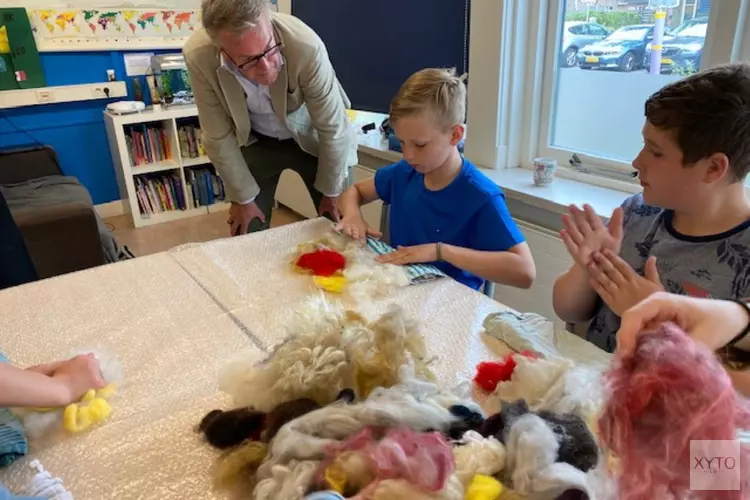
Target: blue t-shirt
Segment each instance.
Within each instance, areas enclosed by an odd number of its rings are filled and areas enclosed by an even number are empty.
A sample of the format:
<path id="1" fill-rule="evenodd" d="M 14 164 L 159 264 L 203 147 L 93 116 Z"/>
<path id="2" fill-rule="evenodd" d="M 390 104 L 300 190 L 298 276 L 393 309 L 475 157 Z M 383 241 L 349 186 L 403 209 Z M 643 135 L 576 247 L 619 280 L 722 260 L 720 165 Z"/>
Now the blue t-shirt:
<path id="1" fill-rule="evenodd" d="M 412 246 L 438 242 L 481 251 L 506 251 L 526 240 L 509 214 L 503 191 L 465 158 L 460 173 L 449 185 L 438 191 L 428 190 L 424 184 L 424 176 L 413 169 L 405 160 L 378 170 L 375 176 L 375 186 L 378 197 L 390 206 L 389 227 L 390 245 L 395 246 Z M 445 262 L 432 263 L 448 275 L 471 288 L 479 289 L 485 280 Z"/>
<path id="2" fill-rule="evenodd" d="M 644 276 L 644 265 L 649 256 L 655 256 L 660 280 L 666 291 L 671 293 L 706 298 L 737 300 L 748 296 L 750 292 L 750 220 L 730 230 L 720 234 L 698 237 L 680 234 L 672 225 L 673 211 L 646 204 L 641 193 L 630 197 L 623 203 L 623 240 L 619 256 L 640 275 Z M 616 349 L 616 333 L 620 326 L 620 318 L 599 299 L 595 315 L 588 329 L 586 338 L 604 350 L 612 352 Z"/>

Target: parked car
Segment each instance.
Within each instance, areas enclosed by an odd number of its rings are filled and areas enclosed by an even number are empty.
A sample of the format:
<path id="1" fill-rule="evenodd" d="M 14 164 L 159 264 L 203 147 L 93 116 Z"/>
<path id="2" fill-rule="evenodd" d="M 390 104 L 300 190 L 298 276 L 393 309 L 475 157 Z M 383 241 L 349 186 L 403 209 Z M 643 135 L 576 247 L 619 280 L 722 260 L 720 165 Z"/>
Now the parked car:
<path id="1" fill-rule="evenodd" d="M 632 25 L 621 27 L 613 32 L 603 40 L 587 46 L 578 52 L 577 60 L 579 65 L 582 69 L 602 68 L 618 69 L 624 71 L 630 71 L 641 68 L 643 63 L 646 47 L 653 37 L 653 25 Z"/>
<path id="2" fill-rule="evenodd" d="M 660 73 L 667 74 L 681 71 L 696 72 L 700 69 L 700 60 L 705 43 L 708 21 L 707 16 L 686 21 L 669 34 L 665 36 L 662 45 L 661 64 Z M 644 65 L 649 70 L 651 62 L 651 43 L 646 47 Z"/>
<path id="3" fill-rule="evenodd" d="M 602 26 L 596 23 L 580 21 L 569 21 L 564 23 L 563 28 L 561 50 L 561 65 L 565 67 L 574 67 L 577 63 L 577 56 L 578 52 L 582 47 L 601 40 L 608 36 L 610 32 Z"/>

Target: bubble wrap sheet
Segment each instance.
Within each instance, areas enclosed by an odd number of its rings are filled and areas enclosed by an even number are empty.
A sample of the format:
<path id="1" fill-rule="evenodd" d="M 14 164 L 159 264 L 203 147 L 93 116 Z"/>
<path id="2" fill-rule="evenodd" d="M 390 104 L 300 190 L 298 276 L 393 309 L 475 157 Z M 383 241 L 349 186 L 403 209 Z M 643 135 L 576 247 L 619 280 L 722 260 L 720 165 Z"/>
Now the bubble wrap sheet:
<path id="1" fill-rule="evenodd" d="M 170 252 L 186 270 L 241 323 L 249 326 L 259 346 L 268 351 L 285 337 L 284 325 L 291 313 L 318 291 L 309 276 L 294 272 L 290 263 L 298 244 L 320 238 L 330 227 L 330 221 L 320 218 L 282 227 L 269 231 L 195 245 L 177 247 Z M 452 280 L 442 279 L 432 282 L 412 285 L 398 290 L 387 298 L 358 306 L 358 310 L 373 320 L 394 302 L 402 306 L 409 315 L 420 319 L 430 353 L 438 357 L 434 367 L 442 382 L 451 385 L 473 377 L 476 364 L 481 361 L 496 358 L 509 351 L 505 344 L 480 333 L 483 329 L 482 323 L 488 314 L 508 309 L 498 303 Z"/>
<path id="2" fill-rule="evenodd" d="M 30 455 L 0 472 L 0 480 L 14 492 L 26 487 L 34 473 L 25 465 L 34 457 L 54 476 L 59 476 L 76 500 L 133 499 L 202 499 L 221 498 L 212 492 L 209 470 L 215 454 L 192 430 L 208 410 L 229 404 L 228 399 L 218 391 L 218 373 L 230 357 L 242 353 L 263 355 L 247 336 L 168 254 L 160 254 L 102 267 L 6 290 L 0 293 L 0 347 L 17 367 L 58 360 L 78 348 L 97 347 L 117 356 L 122 363 L 124 383 L 110 400 L 114 412 L 106 424 L 82 434 L 30 443 Z"/>
<path id="3" fill-rule="evenodd" d="M 26 486 L 32 474 L 25 464 L 32 458 L 39 459 L 49 472 L 61 478 L 77 500 L 132 499 L 210 499 L 223 497 L 212 490 L 209 469 L 216 454 L 194 434 L 194 427 L 209 410 L 231 403 L 217 388 L 219 371 L 235 356 L 257 356 L 259 360 L 285 337 L 284 324 L 295 309 L 317 291 L 309 277 L 293 271 L 289 262 L 299 243 L 319 238 L 331 225 L 326 219 L 316 219 L 259 233 L 175 248 L 171 251 L 69 275 L 0 292 L 0 347 L 15 365 L 26 366 L 62 358 L 75 348 L 98 347 L 114 354 L 123 362 L 125 383 L 111 399 L 114 412 L 109 422 L 85 434 L 32 444 L 30 456 L 0 473 L 0 481 L 17 490 Z M 481 333 L 486 316 L 509 309 L 451 280 L 444 279 L 402 288 L 387 298 L 360 305 L 359 311 L 374 320 L 392 302 L 400 304 L 410 315 L 419 318 L 430 352 L 437 357 L 434 368 L 442 383 L 452 385 L 470 380 L 478 362 L 498 358 L 509 351 L 506 344 Z"/>

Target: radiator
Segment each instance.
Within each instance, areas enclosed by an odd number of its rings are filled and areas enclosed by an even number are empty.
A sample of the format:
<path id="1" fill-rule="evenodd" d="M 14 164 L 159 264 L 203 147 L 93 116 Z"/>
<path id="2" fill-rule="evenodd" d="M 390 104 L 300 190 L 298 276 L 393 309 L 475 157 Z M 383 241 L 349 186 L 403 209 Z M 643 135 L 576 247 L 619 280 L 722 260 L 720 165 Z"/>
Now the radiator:
<path id="1" fill-rule="evenodd" d="M 528 290 L 498 285 L 495 292 L 495 299 L 502 303 L 521 312 L 533 312 L 544 316 L 554 321 L 559 328 L 565 328 L 565 324 L 557 318 L 554 312 L 552 302 L 552 292 L 555 279 L 572 265 L 572 259 L 568 253 L 563 242 L 556 232 L 518 219 L 514 219 L 526 238 L 534 259 L 536 268 L 536 279 L 534 285 Z"/>

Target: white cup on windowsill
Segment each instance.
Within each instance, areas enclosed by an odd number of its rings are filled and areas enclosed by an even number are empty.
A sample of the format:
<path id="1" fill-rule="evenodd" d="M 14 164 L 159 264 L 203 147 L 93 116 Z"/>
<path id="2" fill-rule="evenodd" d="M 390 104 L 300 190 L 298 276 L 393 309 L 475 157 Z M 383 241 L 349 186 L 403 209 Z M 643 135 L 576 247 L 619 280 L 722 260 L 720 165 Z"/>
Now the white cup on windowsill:
<path id="1" fill-rule="evenodd" d="M 557 168 L 557 161 L 553 158 L 545 157 L 535 158 L 533 164 L 534 169 L 533 178 L 534 184 L 541 187 L 548 186 L 553 182 Z"/>

